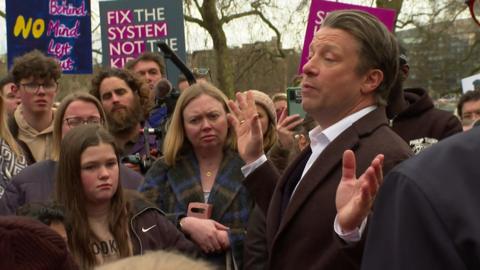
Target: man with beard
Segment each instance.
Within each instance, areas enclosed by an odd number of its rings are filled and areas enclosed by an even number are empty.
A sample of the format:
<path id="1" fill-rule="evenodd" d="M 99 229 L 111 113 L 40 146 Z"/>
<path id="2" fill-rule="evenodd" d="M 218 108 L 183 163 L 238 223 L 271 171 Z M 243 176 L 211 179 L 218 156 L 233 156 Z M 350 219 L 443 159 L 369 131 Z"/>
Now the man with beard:
<path id="1" fill-rule="evenodd" d="M 149 128 L 148 124 L 144 121 L 148 115 L 152 104 L 149 94 L 150 90 L 147 84 L 146 84 L 129 71 L 120 69 L 104 69 L 97 73 L 92 80 L 92 86 L 90 93 L 100 100 L 106 113 L 110 131 L 123 151 L 122 155 L 133 163 L 141 162 L 136 165 L 142 165 L 141 160 L 150 157 L 151 152 L 155 152 L 157 148 L 155 135 L 150 135 L 144 136 L 142 131 L 145 127 Z"/>

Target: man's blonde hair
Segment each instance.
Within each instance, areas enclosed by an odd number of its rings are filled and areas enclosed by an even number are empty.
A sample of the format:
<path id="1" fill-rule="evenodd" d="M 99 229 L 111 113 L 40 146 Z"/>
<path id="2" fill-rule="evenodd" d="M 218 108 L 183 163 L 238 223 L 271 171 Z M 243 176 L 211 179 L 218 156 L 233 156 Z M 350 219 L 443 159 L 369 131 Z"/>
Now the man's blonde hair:
<path id="1" fill-rule="evenodd" d="M 128 270 L 132 269 L 153 270 L 161 269 L 164 270 L 212 270 L 217 268 L 204 261 L 200 260 L 196 260 L 176 252 L 157 251 L 148 253 L 142 256 L 135 256 L 127 258 L 95 268 L 97 270 Z"/>

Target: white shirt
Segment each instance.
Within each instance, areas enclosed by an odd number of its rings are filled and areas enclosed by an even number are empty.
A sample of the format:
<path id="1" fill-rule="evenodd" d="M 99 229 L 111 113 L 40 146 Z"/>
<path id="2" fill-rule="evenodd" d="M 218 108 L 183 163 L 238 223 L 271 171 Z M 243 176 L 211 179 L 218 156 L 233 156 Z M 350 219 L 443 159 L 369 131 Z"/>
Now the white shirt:
<path id="1" fill-rule="evenodd" d="M 304 176 L 326 147 L 342 133 L 354 123 L 377 108 L 377 106 L 368 106 L 342 119 L 331 126 L 323 130 L 321 126 L 318 126 L 309 132 L 310 144 L 312 152 L 306 164 L 301 177 L 294 190 L 290 199 L 294 196 L 296 190 L 302 181 Z M 334 230 L 341 238 L 348 242 L 358 241 L 360 238 L 366 223 L 366 218 L 362 223 L 361 228 L 351 232 L 343 232 L 337 222 L 337 218 L 335 218 Z M 246 165 L 241 168 L 243 174 L 246 177 L 256 169 L 262 165 L 267 159 L 265 155 L 262 155 L 258 160 Z"/>
<path id="2" fill-rule="evenodd" d="M 342 119 L 331 126 L 323 130 L 321 126 L 318 126 L 309 132 L 310 145 L 312 152 L 306 164 L 304 169 L 300 180 L 297 184 L 292 194 L 292 198 L 296 190 L 303 179 L 304 175 L 306 174 L 313 164 L 328 145 L 355 122 L 367 114 L 371 112 L 377 108 L 376 106 L 369 106 L 358 111 Z"/>

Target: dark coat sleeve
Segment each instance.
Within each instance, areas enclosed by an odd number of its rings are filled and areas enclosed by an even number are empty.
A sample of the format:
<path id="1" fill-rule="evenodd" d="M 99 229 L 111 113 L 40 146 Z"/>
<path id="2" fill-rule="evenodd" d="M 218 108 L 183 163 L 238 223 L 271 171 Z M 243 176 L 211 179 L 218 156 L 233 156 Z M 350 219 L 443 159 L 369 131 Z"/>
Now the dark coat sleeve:
<path id="1" fill-rule="evenodd" d="M 268 207 L 274 190 L 278 179 L 280 178 L 280 176 L 274 165 L 269 161 L 264 163 L 245 178 L 244 183 L 248 190 L 253 196 L 255 201 L 263 212 L 263 213 L 267 213 Z"/>
<path id="2" fill-rule="evenodd" d="M 403 174 L 395 172 L 388 175 L 375 203 L 375 209 L 370 222 L 364 255 L 362 263 L 362 269 L 369 270 L 432 269 L 467 269 L 462 261 L 458 252 L 442 219 L 428 198 L 420 188 Z"/>
<path id="3" fill-rule="evenodd" d="M 174 249 L 185 253 L 192 254 L 197 254 L 199 250 L 195 244 L 192 241 L 188 240 L 182 232 L 178 230 L 176 226 L 174 225 L 162 215 L 158 213 L 155 213 L 157 222 L 163 229 L 164 227 L 164 232 L 157 234 L 157 237 L 165 237 L 166 247 L 168 249 Z"/>
<path id="4" fill-rule="evenodd" d="M 247 229 L 247 235 L 245 239 L 244 248 L 244 269 L 255 270 L 263 270 L 267 268 L 268 254 L 267 244 L 266 239 L 266 219 L 264 213 L 260 210 L 257 204 L 252 211 L 250 217 Z"/>
<path id="5" fill-rule="evenodd" d="M 463 128 L 461 123 L 457 117 L 455 115 L 451 114 L 445 122 L 446 123 L 445 126 L 443 133 L 442 131 L 442 135 L 441 139 L 443 139 L 455 134 L 463 131 Z"/>
<path id="6" fill-rule="evenodd" d="M 143 253 L 148 250 L 176 250 L 189 255 L 195 256 L 200 253 L 198 247 L 192 242 L 185 237 L 183 233 L 178 230 L 173 224 L 164 217 L 160 211 L 159 211 L 152 208 L 145 211 L 138 216 L 134 222 L 134 233 L 137 237 L 136 247 L 135 250 L 139 250 L 139 244 L 141 244 Z M 140 243 L 137 243 L 139 239 Z M 151 227 L 155 225 L 152 229 Z"/>

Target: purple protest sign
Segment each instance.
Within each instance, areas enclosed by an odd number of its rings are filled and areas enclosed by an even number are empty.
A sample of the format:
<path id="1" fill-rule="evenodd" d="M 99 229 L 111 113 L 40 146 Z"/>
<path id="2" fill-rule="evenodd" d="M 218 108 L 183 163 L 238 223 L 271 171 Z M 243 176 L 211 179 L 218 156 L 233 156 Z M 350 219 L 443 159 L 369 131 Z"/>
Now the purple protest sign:
<path id="1" fill-rule="evenodd" d="M 158 52 L 157 41 L 165 41 L 175 53 L 182 59 L 186 59 L 184 36 L 184 26 L 182 1 L 158 0 L 154 1 L 148 0 L 119 0 L 115 1 L 99 1 L 102 32 L 102 47 L 103 65 L 118 68 L 123 68 L 128 61 L 134 59 L 144 52 Z M 172 63 L 167 63 L 167 69 L 169 76 L 175 76 L 176 67 Z"/>
<path id="2" fill-rule="evenodd" d="M 22 55 L 32 50 L 37 49 L 50 56 L 57 58 L 64 73 L 73 74 L 85 74 L 92 73 L 92 50 L 91 23 L 90 0 L 46 0 L 42 1 L 34 0 L 6 0 L 8 55 L 8 67 L 12 67 L 14 58 Z"/>
<path id="3" fill-rule="evenodd" d="M 304 42 L 300 64 L 299 73 L 302 73 L 302 69 L 308 58 L 309 46 L 313 38 L 314 34 L 320 27 L 328 13 L 337 10 L 352 9 L 364 11 L 369 13 L 375 16 L 392 32 L 394 28 L 395 18 L 395 11 L 390 9 L 380 8 L 375 8 L 362 6 L 329 1 L 317 0 L 312 0 L 308 21 Z"/>

